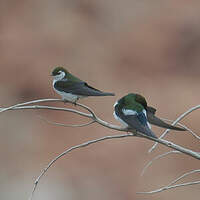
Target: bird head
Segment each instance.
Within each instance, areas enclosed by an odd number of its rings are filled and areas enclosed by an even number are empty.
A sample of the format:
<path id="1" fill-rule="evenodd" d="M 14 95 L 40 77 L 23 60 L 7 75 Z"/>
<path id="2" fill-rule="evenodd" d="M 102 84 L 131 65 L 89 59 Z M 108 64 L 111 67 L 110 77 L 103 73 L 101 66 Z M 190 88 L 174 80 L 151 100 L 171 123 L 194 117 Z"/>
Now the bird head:
<path id="1" fill-rule="evenodd" d="M 140 112 L 144 109 L 146 109 L 147 105 L 147 103 L 144 97 L 141 95 L 133 93 L 129 93 L 129 94 L 121 98 L 118 102 L 118 104 L 122 106 L 122 108 L 133 110 Z"/>
<path id="2" fill-rule="evenodd" d="M 69 81 L 74 81 L 78 82 L 76 81 L 81 81 L 81 80 L 74 76 L 70 73 L 63 67 L 61 66 L 57 66 L 59 67 L 55 67 L 51 74 L 54 78 L 55 80 L 59 80 L 66 79 Z"/>
<path id="3" fill-rule="evenodd" d="M 66 77 L 68 73 L 68 71 L 64 68 L 60 66 L 59 66 L 55 68 L 54 69 L 51 74 L 56 80 L 60 80 L 64 78 L 66 78 Z"/>

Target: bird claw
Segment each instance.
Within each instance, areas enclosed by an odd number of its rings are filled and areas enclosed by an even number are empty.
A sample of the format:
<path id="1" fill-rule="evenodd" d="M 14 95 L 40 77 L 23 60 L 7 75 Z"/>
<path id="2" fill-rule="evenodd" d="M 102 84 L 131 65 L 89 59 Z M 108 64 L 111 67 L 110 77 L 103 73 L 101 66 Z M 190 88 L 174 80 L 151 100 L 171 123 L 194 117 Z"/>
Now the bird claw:
<path id="1" fill-rule="evenodd" d="M 71 103 L 74 105 L 75 107 L 77 105 L 76 101 Z"/>
<path id="2" fill-rule="evenodd" d="M 74 105 L 75 106 L 78 104 L 76 103 L 78 99 L 75 101 L 71 101 L 64 99 L 63 100 L 64 104 L 69 103 Z"/>
<path id="3" fill-rule="evenodd" d="M 77 106 L 77 101 L 79 100 L 78 96 L 77 99 L 73 102 L 71 103 L 75 106 Z"/>
<path id="4" fill-rule="evenodd" d="M 63 99 L 64 104 L 68 103 L 72 103 L 71 102 L 65 99 Z"/>

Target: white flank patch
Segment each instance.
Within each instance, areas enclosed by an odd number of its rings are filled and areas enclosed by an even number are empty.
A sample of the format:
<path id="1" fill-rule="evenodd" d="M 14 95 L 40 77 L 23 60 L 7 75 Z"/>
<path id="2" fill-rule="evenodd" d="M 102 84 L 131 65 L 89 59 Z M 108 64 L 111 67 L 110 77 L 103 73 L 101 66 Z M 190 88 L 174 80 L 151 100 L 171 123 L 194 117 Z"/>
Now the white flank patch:
<path id="1" fill-rule="evenodd" d="M 142 110 L 142 111 L 147 118 L 147 114 L 145 109 Z"/>
<path id="2" fill-rule="evenodd" d="M 124 114 L 125 115 L 136 115 L 138 113 L 136 111 L 128 109 L 122 109 L 122 111 Z"/>
<path id="3" fill-rule="evenodd" d="M 117 100 L 113 106 L 114 108 L 118 103 L 118 102 Z"/>
<path id="4" fill-rule="evenodd" d="M 115 119 L 119 121 L 124 127 L 125 128 L 129 127 L 128 126 L 128 124 L 121 119 L 116 115 L 115 110 L 113 113 Z"/>
<path id="5" fill-rule="evenodd" d="M 149 128 L 150 130 L 151 128 L 151 126 L 149 122 L 147 120 L 147 124 Z"/>
<path id="6" fill-rule="evenodd" d="M 65 100 L 73 102 L 75 102 L 80 98 L 82 98 L 80 96 L 71 94 L 72 93 L 61 92 L 57 90 L 55 90 L 60 96 L 61 94 L 62 99 Z"/>
<path id="7" fill-rule="evenodd" d="M 147 119 L 147 114 L 145 109 L 144 108 L 142 112 L 145 114 L 145 115 Z M 147 120 L 147 124 L 149 128 L 150 130 L 151 128 L 151 126 L 149 122 Z"/>

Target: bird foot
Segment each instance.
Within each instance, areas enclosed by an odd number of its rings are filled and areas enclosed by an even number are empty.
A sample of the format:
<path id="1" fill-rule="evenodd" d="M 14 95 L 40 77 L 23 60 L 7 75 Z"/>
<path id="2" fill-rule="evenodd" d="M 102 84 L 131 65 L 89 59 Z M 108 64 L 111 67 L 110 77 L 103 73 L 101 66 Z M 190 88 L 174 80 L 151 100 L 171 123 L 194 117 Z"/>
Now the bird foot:
<path id="1" fill-rule="evenodd" d="M 77 105 L 76 101 L 71 103 L 75 106 L 77 106 Z"/>
<path id="2" fill-rule="evenodd" d="M 74 105 L 75 106 L 77 105 L 76 101 L 77 102 L 79 98 L 78 97 L 75 101 L 71 101 L 66 99 L 62 99 L 64 103 L 64 104 L 69 103 Z"/>
<path id="3" fill-rule="evenodd" d="M 77 99 L 71 103 L 75 106 L 77 106 L 77 102 L 79 99 L 79 97 L 77 97 Z"/>
<path id="4" fill-rule="evenodd" d="M 62 99 L 64 103 L 64 104 L 68 103 L 72 103 L 71 102 L 65 99 Z"/>
<path id="5" fill-rule="evenodd" d="M 68 103 L 73 104 L 75 103 L 72 101 L 68 101 L 70 100 L 63 99 L 64 104 Z"/>

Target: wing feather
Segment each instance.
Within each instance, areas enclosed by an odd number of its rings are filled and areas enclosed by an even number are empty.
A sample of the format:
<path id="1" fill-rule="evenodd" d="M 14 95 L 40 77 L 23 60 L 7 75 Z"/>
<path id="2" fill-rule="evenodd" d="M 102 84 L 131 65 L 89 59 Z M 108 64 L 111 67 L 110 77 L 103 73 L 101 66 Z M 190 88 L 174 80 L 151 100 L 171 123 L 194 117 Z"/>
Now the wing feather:
<path id="1" fill-rule="evenodd" d="M 90 86 L 85 82 L 75 82 L 71 81 L 61 80 L 62 81 L 58 81 L 54 84 L 54 88 L 60 91 L 68 93 L 71 93 L 75 95 L 86 96 L 114 96 L 114 94 L 112 93 L 103 92 Z"/>
<path id="2" fill-rule="evenodd" d="M 155 113 L 156 109 L 151 107 L 147 107 L 147 116 L 148 122 L 152 124 L 160 127 L 174 130 L 181 131 L 186 131 L 186 129 L 171 125 L 165 122 L 159 118 L 155 116 Z"/>
<path id="3" fill-rule="evenodd" d="M 148 126 L 147 121 L 147 119 L 144 113 L 142 112 L 141 112 L 138 114 L 129 115 L 125 115 L 119 107 L 117 104 L 115 107 L 115 114 L 122 120 L 127 124 L 128 124 L 128 126 L 142 133 L 152 137 L 157 138 L 156 136 L 151 130 Z"/>

